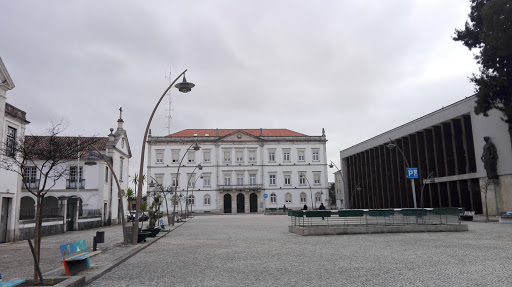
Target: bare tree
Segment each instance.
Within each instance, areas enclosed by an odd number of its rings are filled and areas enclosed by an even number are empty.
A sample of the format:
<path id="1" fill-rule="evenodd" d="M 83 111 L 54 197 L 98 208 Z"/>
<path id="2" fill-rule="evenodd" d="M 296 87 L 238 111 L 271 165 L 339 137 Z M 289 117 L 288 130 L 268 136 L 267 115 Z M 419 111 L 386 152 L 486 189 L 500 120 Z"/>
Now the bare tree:
<path id="1" fill-rule="evenodd" d="M 36 185 L 29 184 L 23 179 L 23 188 L 32 194 L 36 197 L 35 229 L 34 238 L 34 283 L 39 284 L 37 270 L 40 260 L 40 251 L 42 232 L 42 206 L 44 198 L 48 191 L 53 188 L 58 181 L 68 175 L 69 171 L 65 163 L 75 160 L 79 157 L 87 155 L 86 148 L 98 142 L 101 138 L 95 137 L 74 137 L 60 136 L 64 130 L 60 124 L 53 124 L 48 128 L 44 136 L 26 136 L 25 139 L 19 139 L 15 142 L 1 147 L 0 151 L 6 155 L 0 161 L 0 168 L 17 173 L 23 178 L 29 168 L 31 169 L 35 168 L 40 176 L 39 180 Z"/>
<path id="2" fill-rule="evenodd" d="M 480 190 L 484 193 L 485 203 L 486 221 L 489 221 L 488 208 L 488 190 L 491 183 L 492 183 L 491 180 L 486 178 L 482 184 L 480 186 Z"/>

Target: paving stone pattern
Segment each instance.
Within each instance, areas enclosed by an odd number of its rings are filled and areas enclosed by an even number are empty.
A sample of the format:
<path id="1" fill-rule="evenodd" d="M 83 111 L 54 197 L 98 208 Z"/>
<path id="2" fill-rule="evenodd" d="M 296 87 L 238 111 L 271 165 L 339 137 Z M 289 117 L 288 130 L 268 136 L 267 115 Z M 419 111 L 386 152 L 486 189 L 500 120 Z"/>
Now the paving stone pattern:
<path id="1" fill-rule="evenodd" d="M 512 224 L 469 222 L 469 232 L 438 233 L 376 234 L 317 236 L 302 237 L 288 232 L 289 218 L 285 216 L 265 216 L 260 214 L 240 215 L 197 216 L 182 226 L 92 283 L 91 286 L 512 286 L 512 269 L 510 265 L 512 254 Z"/>

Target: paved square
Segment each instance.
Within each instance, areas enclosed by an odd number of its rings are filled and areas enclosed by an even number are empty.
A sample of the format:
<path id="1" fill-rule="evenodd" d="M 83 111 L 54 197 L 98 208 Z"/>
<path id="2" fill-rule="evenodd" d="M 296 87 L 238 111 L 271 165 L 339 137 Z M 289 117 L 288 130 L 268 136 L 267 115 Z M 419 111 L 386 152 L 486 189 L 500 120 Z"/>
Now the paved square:
<path id="1" fill-rule="evenodd" d="M 157 242 L 94 282 L 93 286 L 332 286 L 512 286 L 511 254 L 512 244 L 512 225 L 495 223 L 469 222 L 469 231 L 453 233 L 426 233 L 314 236 L 304 237 L 287 232 L 290 219 L 286 216 L 255 215 L 242 215 L 197 216 Z"/>

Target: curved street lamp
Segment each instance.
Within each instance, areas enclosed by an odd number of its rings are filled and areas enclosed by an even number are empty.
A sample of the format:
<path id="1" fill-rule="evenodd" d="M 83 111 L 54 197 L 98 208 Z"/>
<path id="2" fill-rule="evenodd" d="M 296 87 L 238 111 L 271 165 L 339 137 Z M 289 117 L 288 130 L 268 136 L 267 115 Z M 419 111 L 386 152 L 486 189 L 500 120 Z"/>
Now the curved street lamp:
<path id="1" fill-rule="evenodd" d="M 341 171 L 331 159 L 329 166 L 329 168 L 331 168 L 335 167 L 339 173 L 342 179 L 343 191 L 345 194 L 345 189 L 346 189 L 345 185 L 345 181 L 343 175 Z"/>
<path id="2" fill-rule="evenodd" d="M 155 187 L 155 186 L 160 190 L 157 192 L 161 192 L 164 196 L 166 205 L 166 208 L 168 223 L 170 222 L 170 216 L 168 206 L 167 194 L 169 193 L 172 194 L 172 189 L 164 188 L 162 184 L 157 181 L 153 176 L 150 176 L 152 180 L 151 181 L 149 184 L 149 187 Z M 155 183 L 156 181 L 156 185 Z"/>
<path id="3" fill-rule="evenodd" d="M 190 182 L 191 179 L 196 169 L 199 168 L 199 170 L 202 170 L 203 168 L 200 162 L 197 166 L 195 166 L 192 172 L 189 177 L 189 178 L 187 182 L 186 197 L 186 204 L 185 213 L 185 217 L 188 218 L 188 206 L 189 204 L 188 193 Z M 194 184 L 195 186 L 195 181 Z"/>
<path id="4" fill-rule="evenodd" d="M 393 149 L 396 147 L 400 152 L 401 153 L 406 164 L 406 168 L 410 168 L 411 167 L 409 164 L 405 155 L 398 145 L 390 138 L 390 142 L 386 145 L 388 149 L 392 150 Z M 412 178 L 411 177 L 412 194 L 413 196 L 414 208 L 417 208 L 417 203 L 415 190 L 414 179 Z"/>
<path id="5" fill-rule="evenodd" d="M 313 205 L 313 209 L 316 209 L 316 205 L 314 201 L 313 202 L 313 198 L 312 189 L 310 183 L 306 176 L 304 174 L 300 174 L 301 179 L 302 178 L 305 178 L 309 186 L 311 199 Z"/>
<path id="6" fill-rule="evenodd" d="M 191 194 L 192 198 L 194 197 L 193 193 L 195 186 L 196 183 L 198 179 L 201 179 L 199 178 L 203 179 L 203 176 L 201 172 L 201 175 L 195 179 L 194 184 L 192 188 L 192 192 L 191 190 L 192 196 Z M 192 214 L 192 209 L 193 205 L 192 204 L 190 208 L 191 212 Z"/>
<path id="7" fill-rule="evenodd" d="M 147 124 L 143 138 L 142 145 L 140 162 L 139 173 L 141 176 L 143 173 L 144 166 L 145 148 L 146 142 L 151 122 L 158 107 L 164 97 L 170 89 L 182 75 L 183 77 L 183 81 L 175 86 L 181 92 L 186 93 L 190 92 L 195 85 L 186 81 L 185 74 L 188 70 L 184 70 L 181 74 L 180 73 L 167 88 L 164 92 L 159 99 L 152 112 Z M 139 216 L 142 197 L 142 193 L 143 183 L 141 179 L 138 184 L 138 190 L 141 191 L 137 194 L 136 205 L 136 212 L 135 219 L 133 223 L 132 236 L 132 244 L 135 245 L 137 244 L 138 232 Z M 174 221 L 172 224 L 174 225 Z"/>
<path id="8" fill-rule="evenodd" d="M 174 224 L 176 217 L 176 207 L 178 198 L 177 194 L 179 175 L 179 171 L 182 165 L 182 163 L 186 154 L 187 154 L 189 150 L 194 149 L 192 150 L 197 151 L 201 148 L 197 143 L 197 135 L 193 135 L 196 139 L 196 141 L 189 146 L 186 150 L 180 161 L 176 175 L 174 190 L 175 193 L 173 199 L 173 209 L 172 222 L 172 226 L 174 226 Z M 187 192 L 188 190 L 188 182 L 187 184 Z"/>

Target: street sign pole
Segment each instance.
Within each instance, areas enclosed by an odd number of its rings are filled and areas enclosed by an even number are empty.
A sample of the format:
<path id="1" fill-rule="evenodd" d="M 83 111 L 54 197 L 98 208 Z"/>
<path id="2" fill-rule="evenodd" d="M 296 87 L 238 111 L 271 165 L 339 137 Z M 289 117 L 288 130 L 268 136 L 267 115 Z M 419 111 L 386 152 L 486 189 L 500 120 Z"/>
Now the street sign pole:
<path id="1" fill-rule="evenodd" d="M 407 178 L 411 179 L 412 194 L 413 194 L 414 207 L 415 209 L 417 208 L 417 204 L 415 188 L 414 179 L 417 178 L 418 178 L 418 168 L 407 168 L 406 170 L 406 174 Z"/>
<path id="2" fill-rule="evenodd" d="M 412 193 L 413 193 L 414 206 L 415 210 L 417 208 L 417 204 L 416 195 L 415 189 L 414 178 L 411 178 Z"/>

